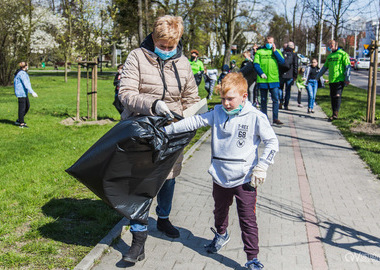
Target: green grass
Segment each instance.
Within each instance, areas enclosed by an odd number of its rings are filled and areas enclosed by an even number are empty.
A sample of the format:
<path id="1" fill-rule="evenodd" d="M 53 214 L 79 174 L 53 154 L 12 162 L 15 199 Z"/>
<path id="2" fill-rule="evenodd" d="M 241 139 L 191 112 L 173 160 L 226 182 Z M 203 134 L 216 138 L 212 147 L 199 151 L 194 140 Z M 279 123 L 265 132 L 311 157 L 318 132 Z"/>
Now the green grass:
<path id="1" fill-rule="evenodd" d="M 333 122 L 339 129 L 351 145 L 358 153 L 362 159 L 366 162 L 374 174 L 380 179 L 380 135 L 370 135 L 363 133 L 354 133 L 349 129 L 361 122 L 365 122 L 367 101 L 367 91 L 350 85 L 345 87 L 342 96 L 342 103 L 339 114 L 339 119 Z M 332 116 L 331 105 L 331 100 L 329 94 L 329 89 L 327 86 L 326 89 L 318 89 L 317 102 L 328 116 Z M 376 108 L 377 108 L 376 117 L 377 124 L 379 124 L 380 114 L 380 99 L 377 97 Z"/>
<path id="2" fill-rule="evenodd" d="M 35 73 L 31 72 L 31 81 L 33 88 L 38 94 L 38 98 L 30 97 L 31 107 L 25 119 L 30 129 L 21 129 L 13 124 L 17 117 L 17 99 L 14 95 L 13 87 L 0 87 L 0 204 L 0 269 L 26 268 L 31 269 L 56 269 L 73 268 L 108 232 L 122 218 L 117 212 L 106 205 L 82 184 L 63 171 L 71 166 L 76 160 L 118 121 L 102 126 L 64 126 L 59 122 L 76 114 L 76 73 L 70 73 L 68 84 L 63 82 L 63 73 L 55 74 Z M 120 116 L 112 104 L 114 95 L 113 74 L 98 77 L 98 117 L 119 120 Z M 86 116 L 86 83 L 83 78 L 81 88 L 81 116 Z M 206 97 L 206 91 L 200 86 L 200 97 Z M 205 132 L 204 128 L 198 132 L 197 139 Z M 214 103 L 219 98 L 215 96 Z"/>

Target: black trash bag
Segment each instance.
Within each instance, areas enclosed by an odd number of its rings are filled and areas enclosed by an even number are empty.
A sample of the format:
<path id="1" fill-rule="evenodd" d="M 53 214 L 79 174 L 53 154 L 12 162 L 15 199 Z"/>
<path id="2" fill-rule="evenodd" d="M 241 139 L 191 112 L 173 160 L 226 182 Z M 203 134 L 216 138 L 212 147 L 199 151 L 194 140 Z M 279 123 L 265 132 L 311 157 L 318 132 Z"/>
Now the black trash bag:
<path id="1" fill-rule="evenodd" d="M 120 122 L 116 125 L 101 138 L 74 164 L 66 172 L 73 176 L 85 185 L 101 199 L 127 218 L 137 220 L 144 224 L 148 223 L 149 210 L 153 199 L 157 194 L 164 183 L 174 164 L 184 148 L 195 135 L 196 131 L 168 135 L 161 130 L 171 120 L 167 117 L 151 116 L 136 116 Z"/>

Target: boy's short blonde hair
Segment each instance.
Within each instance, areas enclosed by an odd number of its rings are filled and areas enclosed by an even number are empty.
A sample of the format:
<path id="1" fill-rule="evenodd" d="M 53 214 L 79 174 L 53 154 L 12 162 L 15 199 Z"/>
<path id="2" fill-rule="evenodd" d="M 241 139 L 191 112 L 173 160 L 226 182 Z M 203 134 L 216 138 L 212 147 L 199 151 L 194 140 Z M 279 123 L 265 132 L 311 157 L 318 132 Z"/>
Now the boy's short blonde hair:
<path id="1" fill-rule="evenodd" d="M 169 15 L 164 15 L 166 16 L 160 17 L 155 21 L 154 26 L 153 35 L 153 39 L 156 40 L 162 39 L 178 43 L 183 34 L 184 30 L 183 21 L 182 17 L 179 16 L 177 17 Z"/>
<path id="2" fill-rule="evenodd" d="M 233 89 L 238 91 L 240 95 L 247 93 L 248 84 L 242 73 L 238 72 L 231 72 L 233 73 L 228 73 L 222 80 L 220 84 L 216 86 L 216 92 L 222 95 L 223 94 L 224 95 L 229 91 Z"/>

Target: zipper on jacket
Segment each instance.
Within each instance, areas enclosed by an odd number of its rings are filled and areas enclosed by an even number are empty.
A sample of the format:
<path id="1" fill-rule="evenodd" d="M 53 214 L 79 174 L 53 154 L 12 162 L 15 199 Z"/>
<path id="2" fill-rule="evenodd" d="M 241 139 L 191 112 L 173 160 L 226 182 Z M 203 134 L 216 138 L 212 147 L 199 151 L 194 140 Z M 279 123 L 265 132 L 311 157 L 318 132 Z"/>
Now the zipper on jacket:
<path id="1" fill-rule="evenodd" d="M 213 159 L 225 161 L 231 161 L 242 162 L 246 162 L 246 160 L 242 159 L 232 159 L 222 158 L 216 157 L 212 157 Z"/>
<path id="2" fill-rule="evenodd" d="M 224 124 L 223 128 L 225 129 L 226 123 L 228 122 L 229 118 L 229 116 L 228 116 Z"/>
<path id="3" fill-rule="evenodd" d="M 160 73 L 164 88 L 163 93 L 161 100 L 164 100 L 167 89 L 167 86 L 164 73 L 164 61 L 162 61 L 159 57 L 158 60 L 160 68 Z"/>

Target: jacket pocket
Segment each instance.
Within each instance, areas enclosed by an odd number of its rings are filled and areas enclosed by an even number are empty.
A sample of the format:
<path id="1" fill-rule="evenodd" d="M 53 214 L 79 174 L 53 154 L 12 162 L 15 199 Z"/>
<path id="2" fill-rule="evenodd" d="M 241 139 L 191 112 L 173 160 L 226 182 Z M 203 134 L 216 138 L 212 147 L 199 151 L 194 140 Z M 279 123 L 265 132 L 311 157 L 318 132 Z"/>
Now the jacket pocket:
<path id="1" fill-rule="evenodd" d="M 213 157 L 211 165 L 209 172 L 213 177 L 221 182 L 232 182 L 242 180 L 248 172 L 248 168 L 245 165 L 246 161 L 243 159 L 232 159 Z"/>

